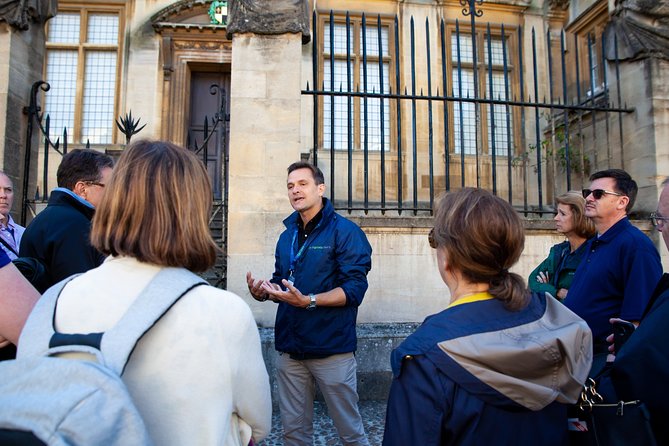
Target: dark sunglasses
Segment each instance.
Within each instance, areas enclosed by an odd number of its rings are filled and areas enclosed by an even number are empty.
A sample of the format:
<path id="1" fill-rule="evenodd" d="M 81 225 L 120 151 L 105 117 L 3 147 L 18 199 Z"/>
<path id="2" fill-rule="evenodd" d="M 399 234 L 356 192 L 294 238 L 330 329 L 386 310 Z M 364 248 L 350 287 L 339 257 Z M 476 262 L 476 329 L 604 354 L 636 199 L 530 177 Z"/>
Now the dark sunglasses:
<path id="1" fill-rule="evenodd" d="M 606 194 L 618 196 L 624 196 L 624 194 L 619 193 L 602 189 L 593 189 L 595 190 L 587 189 L 583 189 L 582 192 L 583 198 L 587 198 L 591 193 L 595 199 L 595 200 L 599 200 L 600 199 Z"/>
<path id="2" fill-rule="evenodd" d="M 434 235 L 434 228 L 432 228 L 429 232 L 428 237 L 428 241 L 431 248 L 436 249 L 437 247 L 436 240 L 435 242 Z"/>

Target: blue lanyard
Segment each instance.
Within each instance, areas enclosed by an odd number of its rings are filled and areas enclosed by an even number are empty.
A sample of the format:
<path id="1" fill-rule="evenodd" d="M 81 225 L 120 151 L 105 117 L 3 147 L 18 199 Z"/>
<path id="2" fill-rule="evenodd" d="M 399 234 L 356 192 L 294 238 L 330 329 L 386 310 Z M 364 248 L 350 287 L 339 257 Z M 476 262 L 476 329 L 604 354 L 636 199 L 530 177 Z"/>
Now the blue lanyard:
<path id="1" fill-rule="evenodd" d="M 292 278 L 296 263 L 302 255 L 307 245 L 307 240 L 302 246 L 296 254 L 295 251 L 295 243 L 297 239 L 298 233 L 297 227 L 294 232 L 293 238 L 291 243 L 290 256 L 290 269 L 289 273 Z"/>
<path id="2" fill-rule="evenodd" d="M 312 237 L 308 237 L 297 252 L 296 251 L 295 244 L 297 240 L 299 230 L 296 228 L 292 239 L 290 253 L 289 281 L 294 283 L 294 278 L 293 273 L 294 273 L 297 261 L 301 258 L 308 244 L 310 244 Z M 311 234 L 315 230 L 320 226 L 321 222 L 319 221 L 315 228 L 311 231 Z"/>

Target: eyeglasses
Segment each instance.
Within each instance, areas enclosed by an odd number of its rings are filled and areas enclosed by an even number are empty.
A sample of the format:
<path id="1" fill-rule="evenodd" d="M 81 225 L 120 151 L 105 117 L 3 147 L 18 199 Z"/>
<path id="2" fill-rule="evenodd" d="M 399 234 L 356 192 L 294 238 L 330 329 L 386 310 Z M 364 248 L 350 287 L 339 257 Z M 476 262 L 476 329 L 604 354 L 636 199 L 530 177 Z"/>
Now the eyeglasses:
<path id="1" fill-rule="evenodd" d="M 587 198 L 591 193 L 596 201 L 600 199 L 606 194 L 618 196 L 624 196 L 624 194 L 619 193 L 602 189 L 593 189 L 595 190 L 587 189 L 583 189 L 582 192 L 583 198 Z"/>
<path id="2" fill-rule="evenodd" d="M 88 181 L 85 183 L 92 185 L 98 186 L 102 188 L 105 188 L 106 185 L 105 184 L 94 181 Z"/>
<path id="3" fill-rule="evenodd" d="M 432 249 L 436 249 L 437 247 L 436 240 L 435 242 L 434 235 L 434 228 L 432 228 L 429 232 L 428 236 L 428 240 L 429 244 Z"/>
<path id="4" fill-rule="evenodd" d="M 652 224 L 655 228 L 659 230 L 660 226 L 664 227 L 666 221 L 669 221 L 669 218 L 665 217 L 663 217 L 656 212 L 654 212 L 650 214 L 650 219 Z"/>

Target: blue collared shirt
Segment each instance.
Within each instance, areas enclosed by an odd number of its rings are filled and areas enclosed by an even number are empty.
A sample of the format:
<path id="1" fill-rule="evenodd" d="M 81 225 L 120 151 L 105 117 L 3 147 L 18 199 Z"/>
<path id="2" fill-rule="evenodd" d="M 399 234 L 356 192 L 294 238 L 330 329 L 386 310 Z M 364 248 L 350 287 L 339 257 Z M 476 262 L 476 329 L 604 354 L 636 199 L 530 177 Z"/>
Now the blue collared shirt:
<path id="1" fill-rule="evenodd" d="M 588 241 L 585 254 L 576 272 L 564 304 L 587 322 L 592 331 L 595 342 L 603 342 L 612 331 L 608 320 L 614 316 L 630 321 L 640 320 L 649 299 L 662 274 L 662 268 L 658 252 L 649 238 L 629 222 L 628 218 L 623 218 L 603 234 Z"/>
<path id="2" fill-rule="evenodd" d="M 94 207 L 91 203 L 79 196 L 69 189 L 61 187 L 57 187 L 51 192 L 56 191 L 60 191 L 69 194 L 83 204 L 92 209 L 94 209 Z"/>

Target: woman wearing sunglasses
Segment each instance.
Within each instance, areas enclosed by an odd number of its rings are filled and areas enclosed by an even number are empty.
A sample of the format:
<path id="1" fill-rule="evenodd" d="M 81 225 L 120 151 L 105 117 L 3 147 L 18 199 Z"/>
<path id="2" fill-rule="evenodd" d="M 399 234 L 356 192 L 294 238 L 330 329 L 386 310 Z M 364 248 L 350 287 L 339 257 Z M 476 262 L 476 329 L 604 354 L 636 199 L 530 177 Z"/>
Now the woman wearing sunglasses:
<path id="1" fill-rule="evenodd" d="M 430 317 L 391 354 L 391 364 L 394 375 L 387 408 L 383 445 L 453 445 L 520 444 L 563 445 L 568 441 L 566 404 L 576 401 L 591 365 L 591 333 L 585 322 L 546 293 L 529 293 L 522 277 L 508 270 L 518 261 L 524 246 L 524 230 L 520 217 L 508 203 L 484 190 L 466 188 L 445 195 L 438 205 L 429 244 L 435 249 L 439 274 L 450 291 L 443 296 L 446 309 Z"/>
<path id="2" fill-rule="evenodd" d="M 552 247 L 547 258 L 529 275 L 528 284 L 531 290 L 537 292 L 547 292 L 561 300 L 565 298 L 574 276 L 575 271 L 580 263 L 585 251 L 585 242 L 596 233 L 594 225 L 590 219 L 585 216 L 585 200 L 580 192 L 571 191 L 557 197 L 557 212 L 554 218 L 557 232 L 563 234 L 567 240 Z"/>

